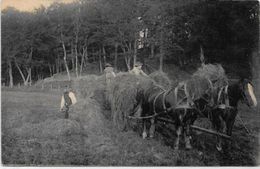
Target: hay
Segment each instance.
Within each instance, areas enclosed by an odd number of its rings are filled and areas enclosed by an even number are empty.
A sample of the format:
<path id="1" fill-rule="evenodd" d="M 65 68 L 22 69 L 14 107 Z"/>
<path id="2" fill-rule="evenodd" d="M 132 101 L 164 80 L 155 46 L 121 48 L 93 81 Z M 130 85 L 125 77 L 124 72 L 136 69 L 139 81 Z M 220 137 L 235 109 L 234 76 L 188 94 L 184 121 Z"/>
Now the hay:
<path id="1" fill-rule="evenodd" d="M 204 99 L 208 99 L 209 102 L 213 91 L 212 85 L 208 79 L 204 77 L 194 76 L 192 78 L 186 81 L 186 86 L 185 93 L 188 98 L 189 99 L 193 101 L 194 101 L 203 97 Z M 210 98 L 206 98 L 207 95 Z"/>
<path id="2" fill-rule="evenodd" d="M 75 121 L 67 119 L 60 119 L 56 120 L 47 120 L 43 122 L 35 124 L 29 123 L 24 124 L 23 126 L 19 128 L 15 128 L 14 131 L 17 135 L 20 135 L 28 137 L 39 138 L 55 138 L 61 136 L 71 135 L 76 134 L 80 134 L 82 131 L 80 125 L 80 124 Z"/>
<path id="3" fill-rule="evenodd" d="M 155 72 L 150 75 L 150 77 L 140 76 L 134 75 L 127 72 L 119 72 L 110 84 L 106 84 L 104 75 L 100 76 L 92 75 L 85 76 L 79 79 L 72 81 L 72 89 L 76 90 L 77 96 L 85 99 L 92 98 L 92 97 L 96 91 L 101 91 L 105 93 L 105 98 L 108 103 L 111 110 L 111 117 L 113 121 L 113 124 L 121 128 L 125 122 L 127 116 L 132 115 L 135 111 L 136 108 L 140 102 L 142 97 L 143 93 L 152 86 L 156 84 L 160 86 L 165 89 L 171 88 L 171 81 L 165 73 L 161 72 Z"/>
<path id="4" fill-rule="evenodd" d="M 107 92 L 109 100 L 111 107 L 111 116 L 113 120 L 114 125 L 116 125 L 120 128 L 121 128 L 121 124 L 119 123 L 125 123 L 126 117 L 134 113 L 134 110 L 140 101 L 139 99 L 141 98 L 144 91 L 152 86 L 154 82 L 151 78 L 147 77 L 134 75 L 129 73 L 118 73 L 114 80 L 114 81 L 111 82 L 110 87 Z"/>
<path id="5" fill-rule="evenodd" d="M 84 125 L 83 126 L 83 127 L 86 131 L 93 130 L 97 129 L 103 126 L 102 111 L 102 110 L 99 103 L 96 100 L 88 98 L 84 98 L 86 99 L 80 101 L 77 103 L 77 107 L 74 108 L 74 113 L 71 113 L 70 117 L 75 120 Z"/>
<path id="6" fill-rule="evenodd" d="M 174 85 L 177 81 L 177 79 L 176 78 L 171 80 L 169 78 L 166 73 L 165 73 L 161 71 L 156 71 L 154 72 L 150 74 L 149 73 L 149 77 L 151 77 L 155 82 L 157 84 L 161 86 L 165 89 L 170 89 L 173 83 Z"/>
<path id="7" fill-rule="evenodd" d="M 213 104 L 213 100 L 216 96 L 220 88 L 228 84 L 228 80 L 224 70 L 222 66 L 218 64 L 212 65 L 214 64 L 208 64 L 204 65 L 204 63 L 192 76 L 190 79 L 185 82 L 186 86 L 185 93 L 188 99 L 188 102 L 191 102 L 201 98 L 203 98 L 211 104 Z"/>
<path id="8" fill-rule="evenodd" d="M 208 64 L 204 65 L 204 64 L 193 74 L 193 78 L 195 76 L 204 77 L 208 79 L 212 82 L 214 89 L 216 90 L 226 85 L 228 85 L 228 79 L 223 68 L 220 64 Z"/>
<path id="9" fill-rule="evenodd" d="M 104 90 L 105 88 L 105 79 L 104 75 L 100 76 L 94 75 L 89 75 L 82 77 L 78 79 L 73 80 L 72 83 L 72 87 L 76 92 L 78 97 L 79 96 L 80 98 L 84 98 L 93 96 L 95 91 L 98 90 Z"/>

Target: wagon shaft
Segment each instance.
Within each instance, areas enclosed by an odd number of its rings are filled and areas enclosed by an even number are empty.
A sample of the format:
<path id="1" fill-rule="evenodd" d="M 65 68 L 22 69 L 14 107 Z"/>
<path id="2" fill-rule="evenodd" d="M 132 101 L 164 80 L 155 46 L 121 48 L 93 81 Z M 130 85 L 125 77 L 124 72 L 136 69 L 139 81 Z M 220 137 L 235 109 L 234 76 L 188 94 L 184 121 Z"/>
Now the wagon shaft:
<path id="1" fill-rule="evenodd" d="M 156 119 L 163 122 L 171 123 L 169 124 L 175 124 L 175 122 L 171 120 L 164 118 L 160 118 L 162 117 Z"/>
<path id="2" fill-rule="evenodd" d="M 197 126 L 191 125 L 191 128 L 197 130 L 211 134 L 216 135 L 218 135 L 226 139 L 229 139 L 230 141 L 231 137 L 225 134 L 221 133 L 211 130 L 210 130 L 203 128 Z"/>

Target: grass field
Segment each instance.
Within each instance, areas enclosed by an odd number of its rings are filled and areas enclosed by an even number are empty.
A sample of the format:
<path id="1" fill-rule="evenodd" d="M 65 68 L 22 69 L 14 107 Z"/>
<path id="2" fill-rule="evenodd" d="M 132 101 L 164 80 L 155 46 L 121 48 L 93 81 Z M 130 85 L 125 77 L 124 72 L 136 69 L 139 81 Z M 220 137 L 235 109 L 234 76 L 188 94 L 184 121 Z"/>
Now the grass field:
<path id="1" fill-rule="evenodd" d="M 194 133 L 193 150 L 186 151 L 182 146 L 180 150 L 172 150 L 173 142 L 175 138 L 174 134 L 160 125 L 158 129 L 162 134 L 157 133 L 154 139 L 143 140 L 138 131 L 118 132 L 113 126 L 108 117 L 109 112 L 101 107 L 103 97 L 101 92 L 95 94 L 93 98 L 80 99 L 71 112 L 69 119 L 63 119 L 64 115 L 59 112 L 60 92 L 36 92 L 8 91 L 2 90 L 2 163 L 5 165 L 20 165 L 33 166 L 37 165 L 48 166 L 62 166 L 75 165 L 80 166 L 84 165 L 93 166 L 185 166 L 227 166 L 253 166 L 259 164 L 258 154 L 259 150 L 259 124 L 260 114 L 253 110 L 243 106 L 239 107 L 240 116 L 244 120 L 245 124 L 251 131 L 253 136 L 248 135 L 239 121 L 236 121 L 231 143 L 226 148 L 224 153 L 217 152 L 215 148 L 215 136 L 202 133 L 198 134 Z"/>

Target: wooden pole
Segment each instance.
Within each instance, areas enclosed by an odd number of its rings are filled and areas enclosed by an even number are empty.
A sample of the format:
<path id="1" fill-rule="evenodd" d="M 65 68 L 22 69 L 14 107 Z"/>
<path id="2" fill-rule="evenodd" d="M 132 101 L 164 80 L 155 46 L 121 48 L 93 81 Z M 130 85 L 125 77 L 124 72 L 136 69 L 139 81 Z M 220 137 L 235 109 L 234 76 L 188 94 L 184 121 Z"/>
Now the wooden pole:
<path id="1" fill-rule="evenodd" d="M 197 126 L 191 125 L 191 128 L 197 130 L 205 132 L 210 134 L 217 135 L 218 135 L 226 139 L 231 139 L 231 137 L 225 134 L 220 133 L 212 130 L 210 130 L 203 128 Z"/>
<path id="2" fill-rule="evenodd" d="M 171 124 L 175 124 L 174 121 L 164 118 L 157 118 L 157 120 L 164 122 L 170 123 Z"/>
<path id="3" fill-rule="evenodd" d="M 197 130 L 211 134 L 216 135 L 218 135 L 226 139 L 231 139 L 231 137 L 225 134 L 220 133 L 212 130 L 210 130 L 203 128 L 193 125 L 191 125 L 191 128 Z M 175 122 L 171 120 L 164 118 L 157 118 L 157 120 L 172 124 L 175 124 Z"/>

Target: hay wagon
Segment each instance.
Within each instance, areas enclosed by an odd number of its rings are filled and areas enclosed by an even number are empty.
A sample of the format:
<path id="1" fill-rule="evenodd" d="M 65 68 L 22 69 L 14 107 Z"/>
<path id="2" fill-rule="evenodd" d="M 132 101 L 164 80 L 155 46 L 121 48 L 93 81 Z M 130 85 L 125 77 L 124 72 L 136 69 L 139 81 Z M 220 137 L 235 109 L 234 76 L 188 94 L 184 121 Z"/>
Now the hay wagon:
<path id="1" fill-rule="evenodd" d="M 156 117 L 158 120 L 167 124 L 175 124 L 175 121 L 162 117 L 165 115 L 165 111 L 157 113 L 153 115 L 142 117 L 138 117 L 132 116 L 132 113 L 138 110 L 137 102 L 136 98 L 139 90 L 146 90 L 149 85 L 151 84 L 149 80 L 137 77 L 132 75 L 127 74 L 123 74 L 117 77 L 111 85 L 111 88 L 108 93 L 112 111 L 112 117 L 114 122 L 120 130 L 124 129 L 129 120 L 137 119 L 141 120 L 144 119 L 148 119 Z M 191 77 L 190 83 L 191 81 L 190 89 L 185 89 L 185 84 L 180 82 L 174 81 L 180 85 L 179 88 L 178 95 L 180 103 L 179 103 L 174 107 L 170 107 L 169 109 L 181 110 L 185 111 L 189 109 L 195 108 L 191 106 L 190 100 L 197 99 L 203 95 L 207 89 L 200 87 L 203 86 L 212 89 L 215 91 L 214 95 L 217 95 L 221 88 L 222 88 L 228 84 L 227 78 L 224 70 L 221 65 L 216 65 L 208 64 L 206 65 L 202 65 Z M 211 134 L 220 136 L 229 140 L 231 136 L 208 129 L 193 125 L 190 128 Z M 152 77 L 153 80 L 159 77 L 163 82 L 164 85 L 168 80 L 163 80 L 165 79 L 170 79 L 165 75 L 159 73 Z M 207 85 L 201 85 L 199 78 L 208 79 Z M 180 104 L 183 100 L 187 104 Z M 195 94 L 189 94 L 189 92 L 194 92 L 195 90 Z M 228 111 L 228 107 L 224 108 Z M 163 94 L 163 92 L 159 94 Z M 200 86 L 196 87 L 193 86 Z"/>
<path id="2" fill-rule="evenodd" d="M 176 122 L 170 118 L 164 117 L 168 115 L 169 115 L 170 110 L 174 109 L 174 111 L 183 111 L 194 110 L 196 109 L 197 110 L 194 106 L 190 106 L 191 104 L 185 93 L 185 83 L 180 83 L 174 90 L 175 95 L 176 99 L 178 96 L 178 101 L 176 106 L 174 106 L 167 108 L 164 104 L 164 110 L 160 112 L 156 112 L 152 115 L 141 117 L 127 116 L 127 119 L 124 120 L 131 120 L 135 119 L 140 120 L 156 118 L 159 121 L 165 123 L 163 124 L 168 124 L 175 125 Z M 217 135 L 222 137 L 226 139 L 231 139 L 231 137 L 223 133 L 218 132 L 213 130 L 201 127 L 195 125 L 191 125 L 190 127 L 195 130 L 202 132 L 209 133 L 207 134 Z M 157 96 L 162 95 L 163 95 L 164 98 L 168 91 L 163 90 L 165 91 L 160 93 L 154 98 L 158 98 Z M 225 108 L 228 112 L 229 107 L 227 106 Z M 135 111 L 139 109 L 137 107 Z M 154 101 L 155 104 L 155 99 Z M 202 112 L 197 112 L 200 113 Z M 180 95 L 180 99 L 179 97 Z"/>

